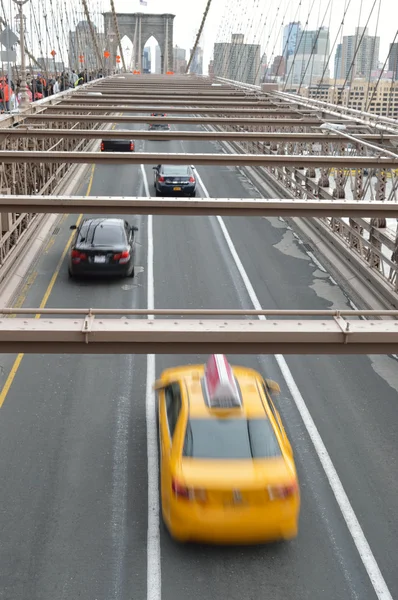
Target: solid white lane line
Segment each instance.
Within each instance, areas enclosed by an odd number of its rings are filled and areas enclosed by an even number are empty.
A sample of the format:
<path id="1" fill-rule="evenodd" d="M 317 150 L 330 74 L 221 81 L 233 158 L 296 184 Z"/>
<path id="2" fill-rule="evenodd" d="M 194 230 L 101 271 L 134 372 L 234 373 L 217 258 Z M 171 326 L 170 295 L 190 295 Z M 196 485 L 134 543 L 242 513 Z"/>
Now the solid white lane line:
<path id="1" fill-rule="evenodd" d="M 144 187 L 145 191 L 145 195 L 148 197 L 150 197 L 149 187 L 147 178 L 144 165 L 142 163 L 140 166 L 142 174 Z"/>
<path id="2" fill-rule="evenodd" d="M 147 359 L 146 398 L 147 455 L 148 485 L 148 514 L 147 537 L 147 600 L 161 600 L 161 567 L 160 544 L 159 513 L 159 499 L 158 476 L 159 467 L 157 438 L 155 394 L 153 388 L 156 372 L 155 354 L 148 354 Z M 154 310 L 154 269 L 153 216 L 149 214 L 147 226 L 147 309 Z M 150 197 L 149 187 L 144 165 L 141 165 L 144 186 L 146 195 Z M 148 315 L 149 319 L 153 319 L 153 315 Z"/>
<path id="3" fill-rule="evenodd" d="M 285 359 L 282 355 L 275 355 L 275 358 L 309 435 L 345 521 L 376 594 L 379 600 L 393 600 L 392 596 L 382 574 L 359 522 L 320 434 L 288 366 Z M 218 222 L 233 259 L 243 281 L 253 306 L 257 310 L 263 310 L 245 269 L 236 250 L 222 217 L 217 216 Z M 198 172 L 196 171 L 197 179 L 206 197 L 211 197 Z M 258 319 L 265 319 L 265 315 L 259 315 Z"/>

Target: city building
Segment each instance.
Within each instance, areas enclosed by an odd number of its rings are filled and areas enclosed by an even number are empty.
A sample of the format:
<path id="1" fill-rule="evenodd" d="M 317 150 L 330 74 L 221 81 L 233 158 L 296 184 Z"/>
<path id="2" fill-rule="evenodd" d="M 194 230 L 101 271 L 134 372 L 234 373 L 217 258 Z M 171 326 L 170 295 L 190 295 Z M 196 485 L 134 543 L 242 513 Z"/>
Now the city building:
<path id="1" fill-rule="evenodd" d="M 91 35 L 88 21 L 80 21 L 76 26 L 75 31 L 69 31 L 69 44 L 68 55 L 69 67 L 76 70 L 80 70 L 83 68 L 90 70 L 94 70 L 98 68 L 98 59 Z M 93 23 L 93 28 L 96 34 L 99 51 L 102 53 L 105 48 L 105 38 L 104 34 L 98 32 L 94 24 Z M 83 63 L 78 59 L 81 55 L 83 58 Z"/>
<path id="2" fill-rule="evenodd" d="M 337 74 L 337 78 L 351 81 L 357 78 L 368 78 L 371 72 L 378 69 L 380 37 L 369 36 L 367 32 L 367 28 L 360 27 L 355 29 L 355 34 L 343 37 L 340 68 Z"/>
<path id="3" fill-rule="evenodd" d="M 173 49 L 173 71 L 178 74 L 184 74 L 186 70 L 187 65 L 186 54 L 186 49 L 180 48 L 176 45 Z"/>
<path id="4" fill-rule="evenodd" d="M 392 71 L 393 75 L 393 79 L 398 80 L 398 43 L 391 43 L 389 48 L 388 71 Z"/>
<path id="5" fill-rule="evenodd" d="M 268 72 L 268 62 L 266 54 L 264 53 L 261 59 L 260 64 L 260 83 L 264 82 L 266 80 Z"/>
<path id="6" fill-rule="evenodd" d="M 301 34 L 301 22 L 292 22 L 284 27 L 283 35 L 283 39 L 282 56 L 283 56 L 285 65 L 286 65 L 289 57 L 293 55 L 294 56 Z"/>
<path id="7" fill-rule="evenodd" d="M 208 73 L 210 78 L 214 78 L 214 60 L 210 60 L 208 67 Z"/>
<path id="8" fill-rule="evenodd" d="M 159 45 L 157 45 L 155 49 L 155 72 L 156 74 L 160 74 L 161 72 L 161 50 Z"/>
<path id="9" fill-rule="evenodd" d="M 59 61 L 55 60 L 55 63 L 53 57 L 39 57 L 37 60 L 40 65 L 47 71 L 49 75 L 52 74 L 61 74 L 65 69 L 65 64 Z M 39 71 L 39 68 L 36 64 L 34 70 Z"/>
<path id="10" fill-rule="evenodd" d="M 398 81 L 382 79 L 376 83 L 376 81 L 370 82 L 366 79 L 357 79 L 352 82 L 351 86 L 346 86 L 344 78 L 336 81 L 332 80 L 320 85 L 302 86 L 299 92 L 301 96 L 326 102 L 336 104 L 340 104 L 356 110 L 368 112 L 382 116 L 398 119 Z M 290 86 L 286 91 L 298 93 L 298 86 Z"/>
<path id="11" fill-rule="evenodd" d="M 203 75 L 203 50 L 198 46 L 193 57 L 190 67 L 190 73 L 198 75 Z M 192 48 L 189 53 L 192 54 Z"/>
<path id="12" fill-rule="evenodd" d="M 272 78 L 277 77 L 283 77 L 285 74 L 285 65 L 286 67 L 285 58 L 281 55 L 277 56 L 275 56 L 270 70 L 270 75 Z"/>
<path id="13" fill-rule="evenodd" d="M 142 64 L 142 71 L 147 74 L 151 73 L 151 47 L 147 46 L 145 46 L 143 51 Z"/>
<path id="14" fill-rule="evenodd" d="M 313 30 L 303 31 L 298 42 L 296 50 L 294 55 L 289 56 L 286 67 L 286 83 L 289 85 L 310 85 L 313 83 L 318 83 L 329 79 L 330 74 L 328 66 L 329 60 L 329 31 L 327 27 L 322 27 L 317 30 Z"/>
<path id="15" fill-rule="evenodd" d="M 344 46 L 340 42 L 337 46 L 335 55 L 334 60 L 334 78 L 337 79 L 340 77 L 341 69 L 342 47 Z"/>
<path id="16" fill-rule="evenodd" d="M 222 42 L 214 44 L 214 75 L 249 84 L 259 85 L 260 81 L 260 45 L 254 44 L 244 44 L 244 34 L 232 34 L 231 42 Z"/>

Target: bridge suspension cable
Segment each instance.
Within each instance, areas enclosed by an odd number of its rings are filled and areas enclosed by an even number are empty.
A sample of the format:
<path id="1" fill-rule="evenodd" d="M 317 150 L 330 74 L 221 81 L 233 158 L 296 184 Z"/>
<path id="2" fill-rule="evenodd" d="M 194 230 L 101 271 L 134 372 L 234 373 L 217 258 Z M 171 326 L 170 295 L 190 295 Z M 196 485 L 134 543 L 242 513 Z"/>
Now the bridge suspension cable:
<path id="1" fill-rule="evenodd" d="M 212 0 L 208 0 L 205 9 L 199 29 L 196 38 L 186 69 L 186 73 L 188 73 L 192 62 L 195 56 L 197 49 L 202 33 L 211 4 Z M 113 0 L 111 0 L 111 1 L 113 5 Z"/>
<path id="2" fill-rule="evenodd" d="M 123 71 L 125 72 L 127 71 L 126 66 L 120 35 L 117 16 L 116 14 L 114 0 L 110 0 L 111 9 L 113 17 L 114 25 L 120 53 L 121 58 L 123 67 Z"/>

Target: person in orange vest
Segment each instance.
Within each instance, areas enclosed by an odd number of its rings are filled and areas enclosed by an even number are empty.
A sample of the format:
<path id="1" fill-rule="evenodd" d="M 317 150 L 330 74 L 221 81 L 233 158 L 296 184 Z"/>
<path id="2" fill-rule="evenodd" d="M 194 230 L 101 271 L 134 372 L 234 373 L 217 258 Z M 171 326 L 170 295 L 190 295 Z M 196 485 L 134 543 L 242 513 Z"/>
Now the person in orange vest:
<path id="1" fill-rule="evenodd" d="M 2 78 L 0 84 L 0 97 L 2 105 L 2 112 L 9 111 L 10 109 L 10 101 L 11 93 L 10 86 L 8 82 L 8 78 Z"/>

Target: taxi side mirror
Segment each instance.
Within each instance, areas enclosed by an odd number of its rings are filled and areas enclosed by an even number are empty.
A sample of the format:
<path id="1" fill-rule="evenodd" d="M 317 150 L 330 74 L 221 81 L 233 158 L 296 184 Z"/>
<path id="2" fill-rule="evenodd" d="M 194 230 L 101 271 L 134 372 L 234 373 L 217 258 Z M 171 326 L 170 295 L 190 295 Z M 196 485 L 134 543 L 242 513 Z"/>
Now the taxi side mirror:
<path id="1" fill-rule="evenodd" d="M 280 394 L 280 386 L 274 381 L 270 379 L 266 379 L 265 382 L 268 389 L 272 392 L 276 394 Z"/>

